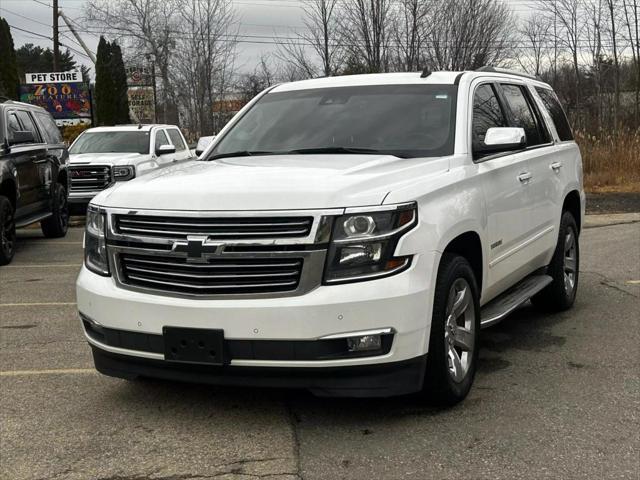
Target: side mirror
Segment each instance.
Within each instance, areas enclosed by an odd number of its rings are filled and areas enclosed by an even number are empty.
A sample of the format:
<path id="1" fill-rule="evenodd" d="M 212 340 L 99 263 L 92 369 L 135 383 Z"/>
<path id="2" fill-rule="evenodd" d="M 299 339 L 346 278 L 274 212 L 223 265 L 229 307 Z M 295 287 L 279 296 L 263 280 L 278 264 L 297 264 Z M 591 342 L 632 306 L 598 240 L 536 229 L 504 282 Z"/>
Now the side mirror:
<path id="1" fill-rule="evenodd" d="M 482 145 L 476 146 L 475 153 L 488 154 L 520 149 L 526 146 L 526 135 L 524 129 L 519 127 L 491 127 L 487 131 Z"/>
<path id="2" fill-rule="evenodd" d="M 160 156 L 168 154 L 172 154 L 176 152 L 176 147 L 172 145 L 164 144 L 166 145 L 162 145 L 156 149 L 156 156 Z"/>
<path id="3" fill-rule="evenodd" d="M 215 136 L 204 136 L 199 138 L 195 151 L 196 156 L 200 156 L 207 148 L 215 138 Z"/>
<path id="4" fill-rule="evenodd" d="M 34 143 L 35 139 L 34 135 L 32 131 L 16 131 L 12 133 L 9 139 L 9 144 L 14 145 L 28 143 Z"/>

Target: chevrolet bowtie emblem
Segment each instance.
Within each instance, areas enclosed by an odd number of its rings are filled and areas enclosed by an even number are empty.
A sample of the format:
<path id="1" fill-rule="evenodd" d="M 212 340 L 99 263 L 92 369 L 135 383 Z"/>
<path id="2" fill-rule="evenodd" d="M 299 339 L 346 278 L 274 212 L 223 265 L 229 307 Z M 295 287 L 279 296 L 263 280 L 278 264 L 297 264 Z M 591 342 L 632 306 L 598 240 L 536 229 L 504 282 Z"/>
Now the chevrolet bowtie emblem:
<path id="1" fill-rule="evenodd" d="M 172 251 L 178 253 L 187 253 L 187 262 L 192 263 L 206 263 L 209 257 L 220 255 L 224 247 L 222 244 L 210 243 L 206 243 L 207 237 L 201 236 L 188 236 L 186 242 L 182 241 L 178 241 L 173 243 Z"/>

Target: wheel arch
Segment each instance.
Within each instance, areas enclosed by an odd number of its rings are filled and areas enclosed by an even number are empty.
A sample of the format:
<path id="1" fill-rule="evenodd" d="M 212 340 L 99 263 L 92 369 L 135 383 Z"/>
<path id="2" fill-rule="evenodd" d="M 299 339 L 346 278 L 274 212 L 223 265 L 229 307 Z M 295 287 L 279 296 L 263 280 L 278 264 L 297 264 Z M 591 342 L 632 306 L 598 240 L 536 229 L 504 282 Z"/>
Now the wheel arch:
<path id="1" fill-rule="evenodd" d="M 581 200 L 580 193 L 576 190 L 572 190 L 566 194 L 564 199 L 562 208 L 562 212 L 568 211 L 572 214 L 576 222 L 579 233 L 581 230 L 582 225 L 581 210 Z"/>
<path id="2" fill-rule="evenodd" d="M 477 231 L 473 230 L 468 230 L 459 234 L 450 240 L 443 249 L 441 253 L 453 253 L 464 257 L 469 263 L 475 275 L 479 293 L 482 292 L 482 287 L 484 283 L 484 277 L 485 273 L 483 255 L 483 251 L 481 238 Z"/>
<path id="3" fill-rule="evenodd" d="M 11 178 L 1 181 L 0 186 L 0 195 L 6 196 L 12 204 L 15 211 L 17 204 L 17 189 L 14 181 Z"/>

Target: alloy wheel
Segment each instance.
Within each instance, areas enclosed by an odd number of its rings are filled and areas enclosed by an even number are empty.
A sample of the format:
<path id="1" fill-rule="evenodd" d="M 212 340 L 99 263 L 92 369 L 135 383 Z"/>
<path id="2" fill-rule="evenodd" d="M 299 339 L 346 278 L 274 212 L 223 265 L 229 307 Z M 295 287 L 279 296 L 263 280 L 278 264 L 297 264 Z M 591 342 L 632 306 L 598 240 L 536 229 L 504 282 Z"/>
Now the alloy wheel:
<path id="1" fill-rule="evenodd" d="M 447 301 L 445 331 L 445 351 L 447 356 L 448 370 L 451 377 L 455 382 L 462 382 L 471 367 L 475 345 L 475 308 L 470 285 L 465 278 L 458 278 L 453 284 L 450 289 Z"/>
<path id="2" fill-rule="evenodd" d="M 564 276 L 564 284 L 566 293 L 570 295 L 575 287 L 577 268 L 577 256 L 576 239 L 573 230 L 569 228 L 565 237 L 564 248 L 564 260 L 563 264 Z"/>

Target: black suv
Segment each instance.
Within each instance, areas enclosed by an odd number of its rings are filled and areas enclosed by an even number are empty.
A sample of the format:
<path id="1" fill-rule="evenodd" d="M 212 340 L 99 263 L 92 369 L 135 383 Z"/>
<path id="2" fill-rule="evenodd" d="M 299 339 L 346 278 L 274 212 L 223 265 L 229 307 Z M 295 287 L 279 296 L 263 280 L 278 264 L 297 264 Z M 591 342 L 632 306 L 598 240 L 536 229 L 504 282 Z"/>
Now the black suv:
<path id="1" fill-rule="evenodd" d="M 44 235 L 49 238 L 66 236 L 69 218 L 68 203 L 68 177 L 67 172 L 68 152 L 60 133 L 51 115 L 40 107 L 0 98 L 0 265 L 8 264 L 14 255 L 15 247 L 16 229 L 39 221 Z"/>

